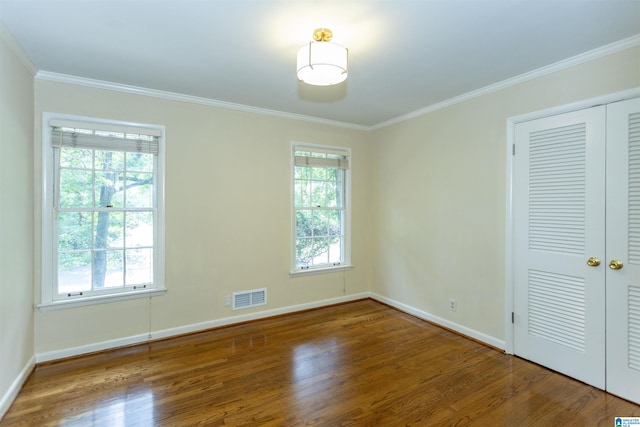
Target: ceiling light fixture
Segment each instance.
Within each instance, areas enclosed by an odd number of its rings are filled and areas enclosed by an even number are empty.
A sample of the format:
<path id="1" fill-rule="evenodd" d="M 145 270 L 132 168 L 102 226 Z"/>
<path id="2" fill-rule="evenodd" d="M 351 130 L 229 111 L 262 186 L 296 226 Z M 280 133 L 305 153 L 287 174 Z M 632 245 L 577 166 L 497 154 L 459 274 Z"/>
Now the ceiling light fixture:
<path id="1" fill-rule="evenodd" d="M 319 28 L 314 31 L 313 36 L 313 41 L 299 49 L 297 56 L 297 76 L 300 81 L 308 84 L 320 86 L 325 86 L 338 84 L 346 80 L 348 72 L 348 49 L 331 42 L 333 34 L 331 30 L 323 28 Z"/>

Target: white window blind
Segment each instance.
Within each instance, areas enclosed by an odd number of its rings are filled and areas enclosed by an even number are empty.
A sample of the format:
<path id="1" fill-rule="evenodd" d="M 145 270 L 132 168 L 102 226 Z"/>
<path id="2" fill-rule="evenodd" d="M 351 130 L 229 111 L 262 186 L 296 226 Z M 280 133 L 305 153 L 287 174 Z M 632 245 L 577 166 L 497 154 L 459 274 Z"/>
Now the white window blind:
<path id="1" fill-rule="evenodd" d="M 321 167 L 326 168 L 334 168 L 348 170 L 349 168 L 349 159 L 346 152 L 343 150 L 338 150 L 321 148 L 313 146 L 297 145 L 294 148 L 295 157 L 294 160 L 295 166 Z"/>
<path id="2" fill-rule="evenodd" d="M 346 170 L 349 169 L 349 163 L 347 158 L 325 158 L 315 157 L 301 156 L 297 155 L 295 158 L 295 166 L 303 166 L 316 167 L 333 168 L 342 169 Z"/>
<path id="3" fill-rule="evenodd" d="M 66 147 L 83 148 L 127 152 L 139 152 L 158 155 L 159 149 L 159 140 L 157 136 L 143 133 L 130 133 L 123 131 L 92 129 L 73 127 L 66 127 L 52 126 L 52 132 L 51 143 L 53 147 Z"/>

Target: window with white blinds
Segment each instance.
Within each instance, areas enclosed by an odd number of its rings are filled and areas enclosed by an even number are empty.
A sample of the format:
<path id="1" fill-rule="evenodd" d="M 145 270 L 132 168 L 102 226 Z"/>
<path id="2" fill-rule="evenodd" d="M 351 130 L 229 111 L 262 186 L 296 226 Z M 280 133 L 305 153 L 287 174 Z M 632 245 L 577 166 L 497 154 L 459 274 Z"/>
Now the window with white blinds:
<path id="1" fill-rule="evenodd" d="M 311 145 L 293 144 L 293 206 L 292 273 L 313 270 L 342 268 L 349 265 L 349 208 L 348 189 L 350 165 L 350 150 L 341 148 Z"/>
<path id="2" fill-rule="evenodd" d="M 113 121 L 45 114 L 43 125 L 43 236 L 43 278 L 42 307 L 61 306 L 136 297 L 162 293 L 164 289 L 164 202 L 162 198 L 164 181 L 163 130 L 161 126 L 132 125 Z"/>

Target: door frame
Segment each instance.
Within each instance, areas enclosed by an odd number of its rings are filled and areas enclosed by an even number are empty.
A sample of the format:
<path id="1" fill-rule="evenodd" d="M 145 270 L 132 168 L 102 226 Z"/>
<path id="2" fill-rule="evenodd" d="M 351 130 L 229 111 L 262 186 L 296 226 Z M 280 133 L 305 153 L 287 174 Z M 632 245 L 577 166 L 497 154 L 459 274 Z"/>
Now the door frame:
<path id="1" fill-rule="evenodd" d="M 576 102 L 507 118 L 506 125 L 507 134 L 505 151 L 506 155 L 506 219 L 505 242 L 505 332 L 505 353 L 514 355 L 514 327 L 512 321 L 512 314 L 514 310 L 514 257 L 513 251 L 514 247 L 513 212 L 513 164 L 514 160 L 513 152 L 515 141 L 515 125 L 523 122 L 552 116 L 633 98 L 640 97 L 640 86 L 626 90 Z"/>

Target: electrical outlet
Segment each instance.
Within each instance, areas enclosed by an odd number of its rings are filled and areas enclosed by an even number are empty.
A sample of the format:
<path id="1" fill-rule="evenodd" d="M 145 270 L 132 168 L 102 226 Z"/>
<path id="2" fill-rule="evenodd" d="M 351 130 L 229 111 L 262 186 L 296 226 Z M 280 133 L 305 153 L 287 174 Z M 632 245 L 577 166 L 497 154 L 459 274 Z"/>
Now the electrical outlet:
<path id="1" fill-rule="evenodd" d="M 449 307 L 450 311 L 456 312 L 457 310 L 457 303 L 455 299 L 451 298 L 450 297 L 449 303 Z"/>
<path id="2" fill-rule="evenodd" d="M 224 298 L 224 306 L 227 307 L 231 306 L 231 297 L 230 295 L 226 295 Z"/>

